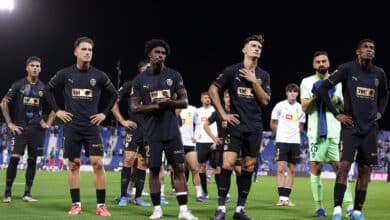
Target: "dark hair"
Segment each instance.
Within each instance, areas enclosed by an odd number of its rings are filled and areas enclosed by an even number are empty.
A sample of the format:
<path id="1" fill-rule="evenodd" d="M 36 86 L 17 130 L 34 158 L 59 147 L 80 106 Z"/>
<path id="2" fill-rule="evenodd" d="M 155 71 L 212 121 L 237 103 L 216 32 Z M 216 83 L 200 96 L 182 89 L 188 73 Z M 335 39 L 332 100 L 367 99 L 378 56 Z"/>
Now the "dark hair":
<path id="1" fill-rule="evenodd" d="M 201 97 L 206 95 L 209 96 L 209 94 L 206 90 L 206 92 L 202 92 L 200 95 Z"/>
<path id="2" fill-rule="evenodd" d="M 41 63 L 41 59 L 39 57 L 35 56 L 31 56 L 27 58 L 26 61 L 26 66 L 28 66 L 31 62 L 36 61 L 40 63 Z"/>
<path id="3" fill-rule="evenodd" d="M 137 68 L 139 69 L 143 67 L 149 63 L 150 62 L 146 59 L 142 59 L 144 60 L 140 60 L 138 63 Z"/>
<path id="4" fill-rule="evenodd" d="M 363 43 L 367 43 L 367 42 L 371 43 L 375 45 L 375 43 L 372 39 L 366 38 L 367 39 L 360 40 L 357 45 L 357 48 L 355 49 L 359 49 L 362 45 Z"/>
<path id="5" fill-rule="evenodd" d="M 317 56 L 324 55 L 328 57 L 328 53 L 325 51 L 316 51 L 313 55 L 313 59 L 317 57 Z"/>
<path id="6" fill-rule="evenodd" d="M 243 46 L 244 48 L 246 44 L 251 41 L 257 41 L 261 44 L 263 45 L 264 43 L 264 37 L 263 39 L 262 35 L 258 34 L 260 35 L 252 35 L 246 38 L 243 42 L 242 48 Z"/>
<path id="7" fill-rule="evenodd" d="M 287 85 L 285 89 L 286 92 L 292 91 L 297 92 L 299 92 L 299 88 L 297 84 L 291 83 Z"/>
<path id="8" fill-rule="evenodd" d="M 149 54 L 154 48 L 159 47 L 163 47 L 166 51 L 167 56 L 171 55 L 170 54 L 170 48 L 169 44 L 165 41 L 160 39 L 153 39 L 148 41 L 145 43 L 145 47 L 144 54 L 145 52 L 145 57 L 148 57 Z"/>
<path id="9" fill-rule="evenodd" d="M 74 49 L 76 49 L 80 44 L 84 42 L 88 43 L 92 45 L 92 47 L 94 47 L 94 43 L 92 39 L 88 37 L 80 37 L 76 39 L 74 43 Z"/>

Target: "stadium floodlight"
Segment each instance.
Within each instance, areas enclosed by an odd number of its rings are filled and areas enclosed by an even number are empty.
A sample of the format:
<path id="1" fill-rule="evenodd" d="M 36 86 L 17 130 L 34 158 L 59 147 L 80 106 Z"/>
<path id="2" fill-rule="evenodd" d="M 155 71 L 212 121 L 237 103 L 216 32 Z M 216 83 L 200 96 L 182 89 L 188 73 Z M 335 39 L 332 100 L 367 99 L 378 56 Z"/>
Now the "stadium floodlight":
<path id="1" fill-rule="evenodd" d="M 14 7 L 14 0 L 0 0 L 0 10 L 5 10 L 12 11 Z"/>

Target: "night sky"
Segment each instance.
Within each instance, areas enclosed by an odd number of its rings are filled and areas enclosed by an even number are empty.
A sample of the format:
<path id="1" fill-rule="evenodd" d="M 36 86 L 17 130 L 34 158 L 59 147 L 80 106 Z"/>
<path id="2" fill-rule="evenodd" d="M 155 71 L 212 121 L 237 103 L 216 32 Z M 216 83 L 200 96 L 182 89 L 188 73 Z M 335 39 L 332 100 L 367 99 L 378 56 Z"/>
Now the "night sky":
<path id="1" fill-rule="evenodd" d="M 264 119 L 265 129 L 268 129 L 270 112 L 275 104 L 285 98 L 284 87 L 289 83 L 300 83 L 303 78 L 314 73 L 312 69 L 312 54 L 318 50 L 325 50 L 329 53 L 332 71 L 342 63 L 356 58 L 355 51 L 356 43 L 363 38 L 372 38 L 376 43 L 376 56 L 374 63 L 390 72 L 389 58 L 386 53 L 390 50 L 388 23 L 390 16 L 381 5 L 376 4 L 372 1 L 363 4 L 345 5 L 338 4 L 332 5 L 326 1 L 287 1 L 275 1 L 271 4 L 260 1 L 238 1 L 234 4 L 223 1 L 141 1 L 114 0 L 110 1 L 56 0 L 15 0 L 15 8 L 12 13 L 0 10 L 0 58 L 1 77 L 0 95 L 3 96 L 13 82 L 25 76 L 25 60 L 28 56 L 35 55 L 43 59 L 41 80 L 45 82 L 58 70 L 74 63 L 73 42 L 78 36 L 89 36 L 95 41 L 94 56 L 92 65 L 106 72 L 116 86 L 117 84 L 116 62 L 120 59 L 122 72 L 121 82 L 134 78 L 138 61 L 143 58 L 144 42 L 153 38 L 162 38 L 170 44 L 172 52 L 165 64 L 177 70 L 182 74 L 189 94 L 190 104 L 200 106 L 199 93 L 207 90 L 210 84 L 226 66 L 242 61 L 241 44 L 246 37 L 252 34 L 262 34 L 265 40 L 262 56 L 259 61 L 259 66 L 268 71 L 271 77 L 272 100 L 269 107 L 265 108 Z M 384 118 L 380 123 L 382 129 L 390 130 L 390 111 L 388 107 Z M 125 108 L 125 102 L 120 107 Z"/>

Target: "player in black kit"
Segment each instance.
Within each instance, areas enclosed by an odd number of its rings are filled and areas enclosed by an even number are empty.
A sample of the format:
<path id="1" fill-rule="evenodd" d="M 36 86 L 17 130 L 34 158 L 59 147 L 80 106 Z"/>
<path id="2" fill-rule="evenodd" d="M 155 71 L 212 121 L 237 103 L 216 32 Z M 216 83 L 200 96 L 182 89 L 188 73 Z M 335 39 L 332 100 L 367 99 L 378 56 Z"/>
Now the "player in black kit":
<path id="1" fill-rule="evenodd" d="M 48 101 L 52 108 L 56 113 L 57 117 L 65 122 L 64 131 L 64 157 L 69 158 L 69 167 L 68 176 L 71 196 L 73 205 L 68 213 L 70 216 L 81 214 L 80 191 L 80 171 L 81 159 L 80 157 L 82 144 L 85 148 L 86 156 L 88 156 L 94 172 L 94 184 L 96 188 L 97 202 L 96 216 L 110 216 L 105 203 L 106 192 L 105 188 L 106 180 L 102 159 L 103 153 L 103 147 L 101 137 L 97 126 L 106 118 L 118 97 L 117 92 L 107 75 L 103 72 L 91 66 L 93 42 L 90 38 L 84 37 L 79 37 L 74 44 L 74 54 L 77 59 L 76 64 L 65 68 L 57 72 L 50 80 L 45 90 Z M 61 110 L 58 106 L 53 96 L 54 90 L 58 87 L 62 87 L 64 96 L 65 110 Z M 110 93 L 109 99 L 105 101 L 105 110 L 98 114 L 98 106 L 102 88 Z"/>
<path id="2" fill-rule="evenodd" d="M 42 118 L 42 110 L 43 92 L 46 85 L 38 79 L 41 71 L 41 58 L 34 56 L 27 58 L 26 65 L 27 77 L 14 82 L 2 100 L 0 105 L 6 122 L 13 135 L 11 149 L 12 153 L 7 170 L 6 177 L 6 188 L 3 202 L 7 203 L 11 202 L 11 190 L 13 182 L 16 176 L 17 166 L 21 157 L 24 153 L 27 145 L 28 153 L 25 190 L 23 200 L 27 202 L 34 202 L 38 201 L 31 196 L 31 189 L 35 175 L 37 156 L 43 156 L 44 146 L 44 139 L 45 129 L 49 128 L 55 117 L 54 111 L 50 114 L 47 123 Z M 10 116 L 9 105 L 13 101 L 15 108 L 13 117 L 13 121 Z"/>
<path id="3" fill-rule="evenodd" d="M 219 175 L 220 183 L 218 187 L 219 205 L 215 214 L 211 219 L 218 220 L 225 219 L 226 208 L 225 205 L 226 197 L 230 187 L 231 175 L 238 155 L 241 150 L 242 160 L 242 167 L 241 176 L 237 178 L 238 192 L 238 200 L 236 209 L 232 219 L 252 219 L 244 213 L 244 208 L 251 185 L 251 179 L 261 142 L 262 126 L 262 106 L 268 105 L 270 98 L 270 78 L 267 72 L 258 67 L 257 62 L 260 57 L 264 41 L 261 35 L 252 35 L 244 40 L 242 51 L 244 55 L 243 62 L 228 67 L 223 71 L 209 88 L 209 94 L 213 102 L 216 109 L 223 119 L 229 123 L 227 130 L 230 140 L 227 141 L 228 145 L 223 154 L 223 162 L 220 177 Z M 228 88 L 231 101 L 231 113 L 226 113 L 221 104 L 219 96 L 219 91 L 223 91 Z"/>
<path id="4" fill-rule="evenodd" d="M 125 142 L 125 150 L 123 167 L 121 173 L 121 195 L 119 198 L 118 206 L 127 206 L 127 203 L 132 199 L 127 197 L 128 188 L 132 173 L 131 168 L 136 168 L 133 171 L 135 178 L 136 193 L 134 203 L 141 206 L 150 206 L 150 203 L 143 200 L 141 196 L 143 191 L 146 173 L 145 152 L 143 136 L 144 124 L 143 114 L 132 114 L 130 110 L 130 105 L 128 114 L 129 118 L 128 120 L 124 119 L 119 109 L 119 101 L 125 97 L 129 98 L 132 85 L 132 81 L 127 81 L 118 89 L 119 98 L 112 108 L 112 112 L 115 117 L 127 130 Z M 139 62 L 138 69 L 140 73 L 144 72 L 149 65 L 148 60 L 143 60 Z M 134 167 L 135 160 L 137 160 L 137 166 Z M 138 151 L 138 157 L 135 156 Z"/>
<path id="5" fill-rule="evenodd" d="M 336 71 L 320 86 L 318 93 L 328 108 L 342 125 L 342 131 L 341 161 L 340 168 L 337 174 L 334 190 L 334 207 L 333 220 L 337 220 L 342 218 L 341 211 L 341 207 L 346 186 L 348 173 L 356 154 L 356 161 L 358 165 L 358 178 L 355 191 L 355 195 L 354 210 L 350 218 L 356 220 L 363 220 L 364 216 L 361 212 L 366 196 L 369 179 L 370 170 L 370 166 L 377 162 L 377 143 L 378 125 L 377 121 L 382 118 L 388 101 L 388 92 L 386 75 L 383 69 L 373 64 L 372 61 L 375 56 L 375 43 L 370 39 L 364 39 L 359 42 L 356 49 L 357 59 L 353 61 L 340 65 Z M 342 82 L 344 101 L 344 112 L 338 112 L 332 103 L 328 95 L 328 90 L 339 82 Z"/>
<path id="6" fill-rule="evenodd" d="M 172 166 L 174 174 L 176 195 L 180 208 L 178 219 L 197 220 L 187 208 L 187 188 L 184 173 L 184 151 L 179 129 L 178 123 L 175 112 L 175 108 L 184 108 L 188 105 L 187 93 L 181 75 L 176 71 L 164 65 L 165 60 L 170 52 L 170 47 L 164 40 L 154 39 L 145 43 L 145 55 L 149 60 L 150 66 L 146 71 L 141 74 L 137 75 L 133 82 L 133 87 L 131 93 L 131 108 L 133 113 L 143 113 L 145 121 L 145 130 L 144 137 L 146 141 L 146 159 L 150 172 L 149 181 L 151 198 L 155 209 L 149 219 L 158 219 L 162 217 L 162 210 L 160 204 L 160 187 L 159 174 L 161 163 L 162 151 L 164 151 L 168 161 Z"/>

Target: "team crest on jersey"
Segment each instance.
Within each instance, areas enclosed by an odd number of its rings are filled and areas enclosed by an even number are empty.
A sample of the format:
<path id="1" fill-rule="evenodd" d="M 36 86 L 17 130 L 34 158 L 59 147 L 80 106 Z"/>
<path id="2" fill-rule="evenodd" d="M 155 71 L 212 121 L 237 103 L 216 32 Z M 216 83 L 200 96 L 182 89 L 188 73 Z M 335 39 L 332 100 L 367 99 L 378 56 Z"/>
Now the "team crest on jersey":
<path id="1" fill-rule="evenodd" d="M 96 84 L 96 79 L 92 78 L 91 80 L 90 78 L 90 84 L 93 88 Z"/>
<path id="2" fill-rule="evenodd" d="M 379 79 L 377 78 L 375 78 L 374 81 L 375 86 L 378 87 L 379 83 Z"/>
<path id="3" fill-rule="evenodd" d="M 18 91 L 22 94 L 24 94 L 24 90 L 22 89 Z"/>
<path id="4" fill-rule="evenodd" d="M 43 95 L 43 91 L 39 91 L 38 94 L 41 98 Z"/>
<path id="5" fill-rule="evenodd" d="M 172 86 L 173 82 L 172 79 L 171 80 L 170 78 L 166 80 L 166 82 L 168 86 Z"/>
<path id="6" fill-rule="evenodd" d="M 262 85 L 262 81 L 261 78 L 257 78 L 257 80 L 259 83 L 259 85 Z"/>

